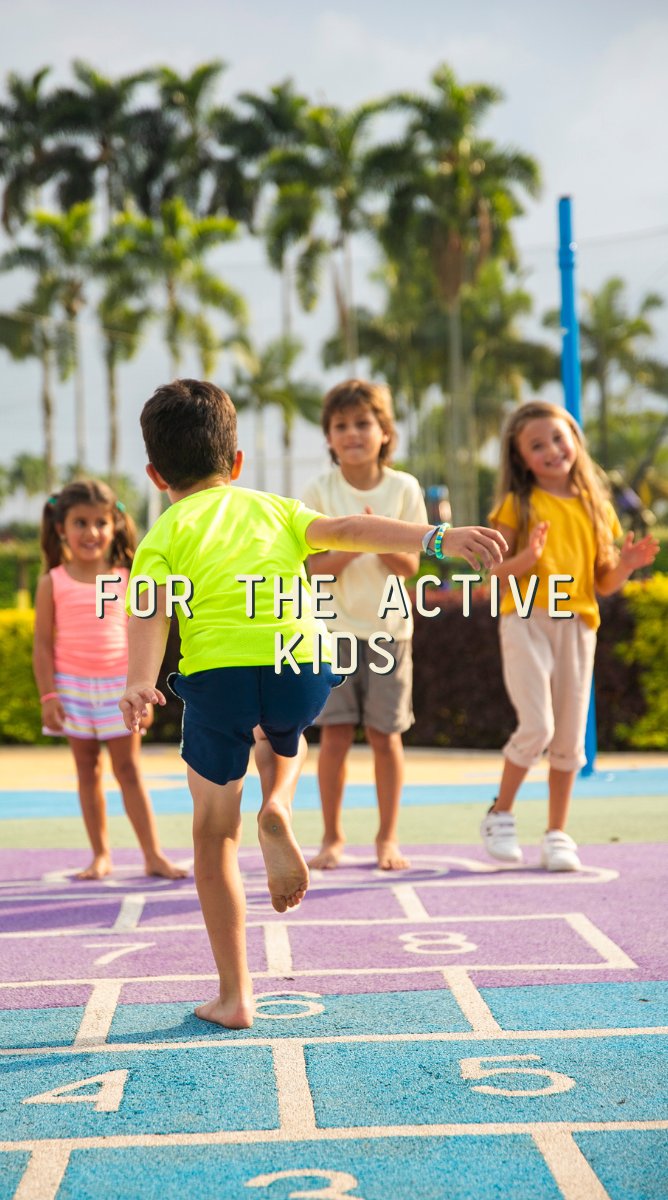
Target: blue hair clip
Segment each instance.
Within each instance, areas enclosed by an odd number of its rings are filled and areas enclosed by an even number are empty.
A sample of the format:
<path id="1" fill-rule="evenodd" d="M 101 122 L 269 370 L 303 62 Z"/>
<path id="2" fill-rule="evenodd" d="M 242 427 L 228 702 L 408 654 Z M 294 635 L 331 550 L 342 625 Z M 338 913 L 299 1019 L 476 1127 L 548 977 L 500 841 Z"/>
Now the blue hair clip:
<path id="1" fill-rule="evenodd" d="M 120 501 L 116 501 L 116 506 L 119 511 L 123 513 L 126 511 L 125 505 L 121 502 Z"/>
<path id="2" fill-rule="evenodd" d="M 54 496 L 52 496 L 48 498 L 47 503 L 50 505 L 55 507 L 57 503 L 57 498 Z"/>

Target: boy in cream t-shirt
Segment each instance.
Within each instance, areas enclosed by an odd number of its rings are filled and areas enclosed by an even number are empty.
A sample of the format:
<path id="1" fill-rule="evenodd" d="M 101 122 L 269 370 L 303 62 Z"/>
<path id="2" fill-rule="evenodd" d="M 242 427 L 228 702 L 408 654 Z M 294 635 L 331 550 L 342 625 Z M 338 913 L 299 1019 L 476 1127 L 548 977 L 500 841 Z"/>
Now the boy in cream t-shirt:
<path id="1" fill-rule="evenodd" d="M 325 830 L 321 849 L 310 865 L 324 870 L 338 866 L 345 842 L 341 818 L 347 754 L 358 725 L 363 725 L 374 756 L 380 823 L 376 842 L 379 868 L 399 869 L 409 865 L 399 850 L 397 826 L 404 771 L 404 756 L 401 734 L 413 725 L 412 694 L 412 617 L 391 609 L 383 620 L 377 615 L 388 575 L 410 577 L 419 569 L 418 553 L 362 554 L 327 551 L 309 557 L 310 572 L 337 576 L 331 587 L 336 618 L 325 621 L 330 631 L 353 633 L 359 642 L 359 671 L 346 679 L 345 685 L 332 692 L 316 723 L 321 729 L 319 780 Z M 412 522 L 428 521 L 419 482 L 410 474 L 390 469 L 389 463 L 397 439 L 390 394 L 387 387 L 354 379 L 338 385 L 325 396 L 321 420 L 335 468 L 308 484 L 303 503 L 330 517 L 366 513 Z M 372 634 L 381 630 L 394 640 L 383 644 L 384 651 L 393 655 L 396 665 L 390 674 L 378 675 L 368 669 L 370 661 L 382 667 L 386 660 L 367 645 Z M 349 665 L 346 640 L 340 643 L 341 665 Z"/>

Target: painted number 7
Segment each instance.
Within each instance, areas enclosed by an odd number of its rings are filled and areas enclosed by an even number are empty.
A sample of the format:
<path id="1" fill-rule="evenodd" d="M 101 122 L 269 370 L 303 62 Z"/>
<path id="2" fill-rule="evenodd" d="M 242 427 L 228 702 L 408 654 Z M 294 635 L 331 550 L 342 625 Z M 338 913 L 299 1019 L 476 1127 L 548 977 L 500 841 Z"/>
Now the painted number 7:
<path id="1" fill-rule="evenodd" d="M 357 1186 L 356 1177 L 344 1172 L 304 1168 L 302 1169 L 286 1170 L 256 1177 L 245 1184 L 246 1187 L 267 1187 L 278 1180 L 291 1179 L 302 1177 L 314 1177 L 326 1179 L 330 1185 L 315 1189 L 291 1191 L 289 1195 L 289 1200 L 299 1200 L 309 1198 L 324 1200 L 338 1200 L 341 1196 L 348 1200 L 362 1200 L 362 1197 L 350 1195 L 350 1189 Z"/>
<path id="2" fill-rule="evenodd" d="M 461 1078 L 468 1080 L 476 1080 L 495 1075 L 504 1075 L 511 1074 L 544 1076 L 550 1081 L 547 1087 L 523 1089 L 513 1089 L 497 1087 L 487 1084 L 473 1086 L 471 1090 L 476 1092 L 507 1097 L 534 1097 L 566 1092 L 576 1085 L 575 1080 L 563 1074 L 544 1068 L 531 1068 L 510 1066 L 482 1067 L 484 1063 L 528 1061 L 541 1061 L 539 1055 L 507 1055 L 460 1059 Z"/>

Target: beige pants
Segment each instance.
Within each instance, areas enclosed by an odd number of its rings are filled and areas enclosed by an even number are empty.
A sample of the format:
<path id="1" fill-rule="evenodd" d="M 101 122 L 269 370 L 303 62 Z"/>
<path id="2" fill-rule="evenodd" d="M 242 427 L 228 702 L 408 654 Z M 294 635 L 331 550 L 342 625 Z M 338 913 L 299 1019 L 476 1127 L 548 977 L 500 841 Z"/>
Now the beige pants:
<path id="1" fill-rule="evenodd" d="M 534 607 L 530 618 L 524 619 L 514 612 L 500 617 L 500 636 L 505 686 L 518 718 L 518 727 L 503 748 L 504 755 L 516 765 L 528 768 L 537 764 L 546 750 L 551 767 L 565 771 L 577 770 L 585 764 L 584 742 L 597 633 L 579 616 L 567 620 L 550 618 L 546 609 Z"/>

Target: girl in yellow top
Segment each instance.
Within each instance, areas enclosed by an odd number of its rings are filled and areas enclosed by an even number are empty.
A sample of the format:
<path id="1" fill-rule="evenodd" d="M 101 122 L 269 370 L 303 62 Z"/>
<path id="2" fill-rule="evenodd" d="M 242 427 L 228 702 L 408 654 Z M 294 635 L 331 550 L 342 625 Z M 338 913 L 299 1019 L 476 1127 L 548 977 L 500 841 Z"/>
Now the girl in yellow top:
<path id="1" fill-rule="evenodd" d="M 498 797 L 480 826 L 487 853 L 500 861 L 521 862 L 512 807 L 518 790 L 528 770 L 537 763 L 546 749 L 549 761 L 549 821 L 541 848 L 541 864 L 551 871 L 580 869 L 576 843 L 564 832 L 575 774 L 585 764 L 584 741 L 599 616 L 595 591 L 607 596 L 621 588 L 635 570 L 652 563 L 659 544 L 651 535 L 634 544 L 634 534 L 629 532 L 619 553 L 612 542 L 623 533 L 597 471 L 586 450 L 578 424 L 563 408 L 535 400 L 519 407 L 509 419 L 503 435 L 497 503 L 489 518 L 510 547 L 502 565 L 494 568 L 502 590 L 500 634 L 505 686 L 518 717 L 518 726 L 504 748 L 505 765 Z M 573 575 L 574 583 L 565 585 L 571 599 L 565 607 L 575 614 L 573 619 L 554 619 L 548 615 L 548 578 L 557 574 Z M 515 575 L 524 598 L 533 573 L 540 576 L 530 620 L 519 616 L 507 581 Z"/>

